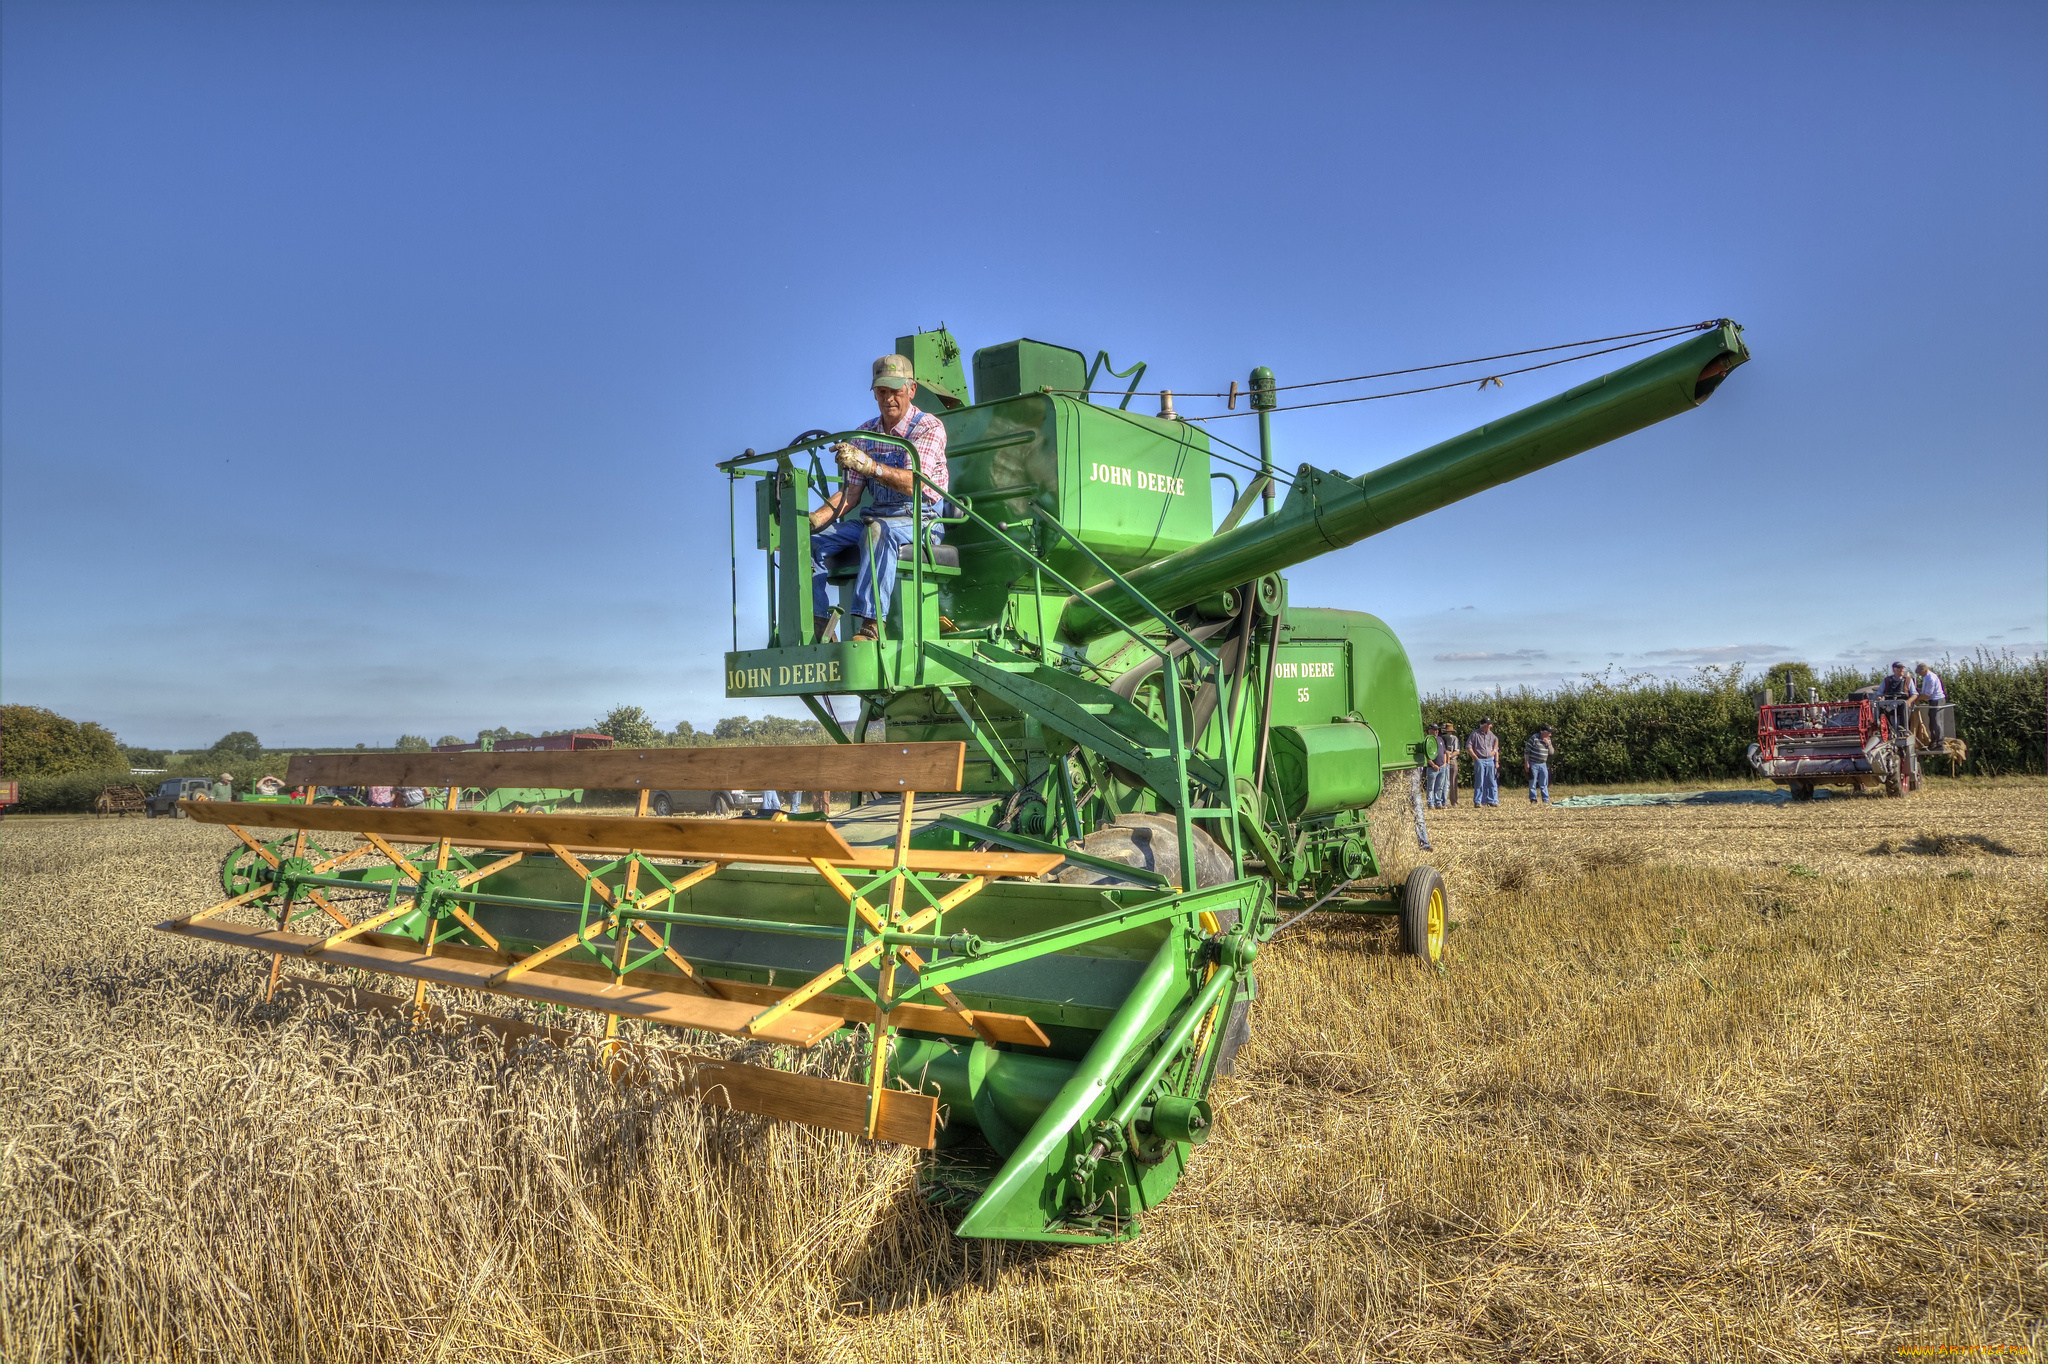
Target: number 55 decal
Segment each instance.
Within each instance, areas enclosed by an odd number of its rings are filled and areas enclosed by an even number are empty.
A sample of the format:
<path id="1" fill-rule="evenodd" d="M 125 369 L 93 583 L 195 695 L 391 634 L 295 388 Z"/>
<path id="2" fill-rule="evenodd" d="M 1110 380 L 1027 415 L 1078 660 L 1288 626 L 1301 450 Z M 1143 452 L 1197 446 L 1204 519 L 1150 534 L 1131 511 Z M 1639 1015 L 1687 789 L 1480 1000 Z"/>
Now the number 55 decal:
<path id="1" fill-rule="evenodd" d="M 1309 689 L 1304 687 L 1296 689 L 1299 703 L 1308 703 L 1310 699 Z"/>

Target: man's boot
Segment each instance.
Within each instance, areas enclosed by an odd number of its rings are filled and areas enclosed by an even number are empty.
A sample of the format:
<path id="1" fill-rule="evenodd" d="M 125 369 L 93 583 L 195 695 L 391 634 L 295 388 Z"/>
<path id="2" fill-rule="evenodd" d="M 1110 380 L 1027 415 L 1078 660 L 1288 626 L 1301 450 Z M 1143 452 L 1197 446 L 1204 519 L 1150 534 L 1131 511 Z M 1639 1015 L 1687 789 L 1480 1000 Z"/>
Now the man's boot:
<path id="1" fill-rule="evenodd" d="M 814 639 L 820 643 L 835 642 L 835 635 L 833 631 L 833 615 L 814 616 Z"/>
<path id="2" fill-rule="evenodd" d="M 879 637 L 877 622 L 873 619 L 861 617 L 859 629 L 853 637 L 853 642 L 870 641 L 876 641 Z"/>

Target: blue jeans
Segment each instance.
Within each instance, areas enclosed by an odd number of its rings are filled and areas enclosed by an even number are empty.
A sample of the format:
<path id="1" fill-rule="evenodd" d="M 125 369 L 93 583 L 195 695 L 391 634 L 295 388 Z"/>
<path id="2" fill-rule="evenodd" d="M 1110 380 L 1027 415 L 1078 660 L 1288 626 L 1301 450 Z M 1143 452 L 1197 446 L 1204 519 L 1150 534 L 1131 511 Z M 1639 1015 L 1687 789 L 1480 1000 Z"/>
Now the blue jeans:
<path id="1" fill-rule="evenodd" d="M 1543 804 L 1549 802 L 1549 787 L 1550 781 L 1547 763 L 1535 763 L 1530 765 L 1530 775 L 1529 798 L 1533 804 L 1538 800 L 1539 790 Z"/>
<path id="2" fill-rule="evenodd" d="M 1473 790 L 1475 808 L 1481 804 L 1498 806 L 1497 759 L 1475 758 L 1474 762 L 1475 770 Z"/>
<path id="3" fill-rule="evenodd" d="M 827 557 L 857 543 L 861 555 L 853 592 L 853 609 L 856 616 L 878 620 L 885 616 L 886 608 L 878 610 L 876 604 L 892 601 L 900 552 L 911 543 L 914 532 L 910 517 L 851 522 L 843 518 L 811 536 L 812 558 L 813 616 L 824 616 L 829 611 L 825 563 Z"/>
<path id="4" fill-rule="evenodd" d="M 1430 808 L 1442 808 L 1447 804 L 1448 794 L 1448 774 L 1446 768 L 1436 767 L 1426 770 L 1428 794 L 1428 804 Z"/>

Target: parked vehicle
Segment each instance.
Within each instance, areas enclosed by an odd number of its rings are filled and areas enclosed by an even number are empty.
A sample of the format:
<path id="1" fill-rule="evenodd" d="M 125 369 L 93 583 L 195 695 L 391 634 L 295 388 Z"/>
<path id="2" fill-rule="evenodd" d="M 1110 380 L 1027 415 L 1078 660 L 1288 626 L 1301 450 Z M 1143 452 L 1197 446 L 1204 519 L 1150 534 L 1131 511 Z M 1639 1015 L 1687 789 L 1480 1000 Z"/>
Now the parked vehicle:
<path id="1" fill-rule="evenodd" d="M 172 778 L 161 783 L 156 792 L 144 801 L 146 817 L 184 817 L 176 803 L 181 799 L 209 799 L 210 778 L 201 776 Z"/>
<path id="2" fill-rule="evenodd" d="M 711 814 L 721 816 L 758 809 L 761 803 L 760 792 L 733 789 L 712 791 L 676 790 L 655 790 L 649 796 L 649 814 L 662 817 L 678 814 Z"/>

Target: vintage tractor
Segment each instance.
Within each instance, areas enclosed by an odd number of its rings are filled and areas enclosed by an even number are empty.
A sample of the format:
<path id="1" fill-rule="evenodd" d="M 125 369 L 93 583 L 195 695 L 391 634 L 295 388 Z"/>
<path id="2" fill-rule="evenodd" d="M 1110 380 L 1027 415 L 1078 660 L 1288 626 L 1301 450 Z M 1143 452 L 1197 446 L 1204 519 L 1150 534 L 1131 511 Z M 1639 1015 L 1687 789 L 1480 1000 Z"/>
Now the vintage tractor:
<path id="1" fill-rule="evenodd" d="M 1211 514 L 1212 440 L 1198 423 L 1090 403 L 1081 353 L 1023 340 L 977 353 L 972 404 L 953 338 L 932 332 L 898 342 L 943 410 L 950 448 L 945 501 L 916 497 L 912 541 L 876 640 L 817 638 L 808 511 L 834 478 L 822 453 L 856 433 L 813 430 L 784 448 L 725 461 L 767 562 L 766 640 L 725 658 L 728 696 L 799 698 L 835 741 L 811 747 L 308 756 L 293 761 L 294 783 L 638 789 L 640 815 L 194 806 L 192 817 L 230 825 L 256 857 L 245 889 L 164 929 L 271 953 L 273 989 L 285 956 L 413 978 L 418 1012 L 428 982 L 709 1033 L 809 1047 L 847 1025 L 865 1026 L 862 1082 L 667 1050 L 677 1083 L 711 1103 L 932 1148 L 932 1192 L 961 1208 L 960 1235 L 1087 1243 L 1133 1236 L 1213 1130 L 1209 1090 L 1247 1034 L 1259 959 L 1280 915 L 1321 904 L 1396 917 L 1404 949 L 1432 962 L 1443 952 L 1448 890 L 1430 867 L 1386 879 L 1366 812 L 1428 757 L 1411 666 L 1398 640 L 1375 616 L 1292 604 L 1282 570 L 1699 405 L 1748 354 L 1733 323 L 1715 322 L 1646 359 L 1358 478 L 1309 466 L 1271 472 L 1272 375 L 1252 375 L 1263 462 L 1219 525 Z M 830 816 L 722 821 L 648 816 L 653 790 L 732 788 L 869 792 Z M 823 564 L 830 583 L 848 589 L 858 561 Z M 615 1065 L 645 1059 L 607 1031 Z M 243 906 L 270 922 L 235 923 Z"/>
<path id="2" fill-rule="evenodd" d="M 1817 690 L 1809 689 L 1809 700 L 1779 702 L 1768 690 L 1758 712 L 1758 739 L 1747 754 L 1756 772 L 1789 789 L 1794 801 L 1810 801 L 1817 786 L 1846 785 L 1860 791 L 1879 783 L 1887 796 L 1900 797 L 1922 786 L 1922 757 L 1929 753 L 1963 758 L 1966 750 L 1956 736 L 1953 704 L 1945 701 L 1929 705 L 1918 700 L 1889 702 L 1879 698 L 1875 685 L 1857 690 L 1843 701 L 1821 701 Z"/>

